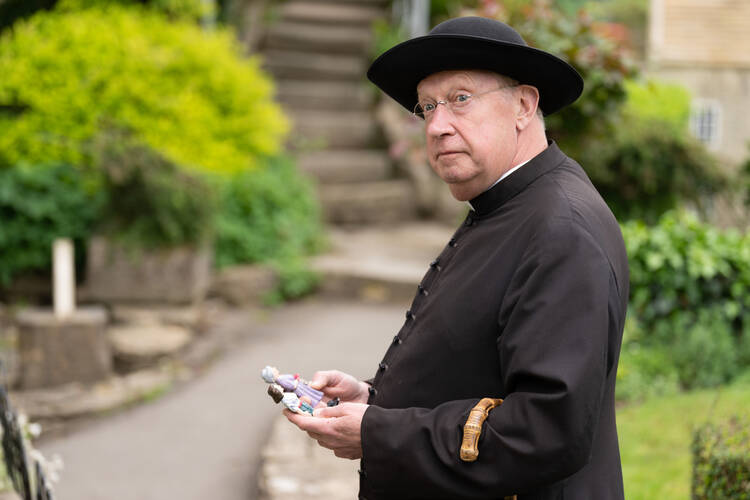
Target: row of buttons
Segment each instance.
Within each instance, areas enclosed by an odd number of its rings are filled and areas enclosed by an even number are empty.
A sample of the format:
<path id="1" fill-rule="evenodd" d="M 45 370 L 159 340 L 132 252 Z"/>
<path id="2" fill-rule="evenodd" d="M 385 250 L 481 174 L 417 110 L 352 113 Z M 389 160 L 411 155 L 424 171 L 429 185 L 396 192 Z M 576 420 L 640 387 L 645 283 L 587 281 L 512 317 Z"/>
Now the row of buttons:
<path id="1" fill-rule="evenodd" d="M 441 271 L 440 259 L 439 257 L 430 263 L 430 268 L 436 271 Z M 416 315 L 410 308 L 405 314 L 407 322 L 416 320 Z M 429 292 L 421 282 L 417 288 L 419 295 L 428 296 Z M 389 367 L 385 361 L 381 361 L 378 366 L 379 373 L 385 372 Z M 398 334 L 393 337 L 393 345 L 397 346 L 403 343 L 402 339 Z M 448 247 L 455 248 L 459 245 L 455 237 L 452 237 L 448 243 Z M 376 395 L 379 391 L 374 387 L 370 386 L 368 389 L 369 395 L 372 397 Z M 360 475 L 360 476 L 366 479 L 367 478 L 367 474 L 363 467 L 357 471 Z M 474 220 L 469 216 L 464 223 L 467 226 L 471 226 L 474 224 Z"/>
<path id="2" fill-rule="evenodd" d="M 430 268 L 436 271 L 441 271 L 440 258 L 438 257 L 430 263 Z M 405 312 L 406 321 L 414 321 L 416 318 L 416 314 L 410 309 Z M 419 294 L 423 296 L 428 296 L 429 292 L 421 282 L 417 288 Z M 398 334 L 393 337 L 393 345 L 397 346 L 403 343 L 403 339 Z M 448 246 L 455 249 L 458 245 L 457 238 L 453 237 L 448 241 Z M 384 362 L 379 362 L 379 371 L 384 373 L 388 368 L 388 364 Z M 474 219 L 470 216 L 468 216 L 464 223 L 465 226 L 470 226 L 474 225 Z M 371 396 L 377 394 L 377 389 L 370 387 L 369 392 Z"/>

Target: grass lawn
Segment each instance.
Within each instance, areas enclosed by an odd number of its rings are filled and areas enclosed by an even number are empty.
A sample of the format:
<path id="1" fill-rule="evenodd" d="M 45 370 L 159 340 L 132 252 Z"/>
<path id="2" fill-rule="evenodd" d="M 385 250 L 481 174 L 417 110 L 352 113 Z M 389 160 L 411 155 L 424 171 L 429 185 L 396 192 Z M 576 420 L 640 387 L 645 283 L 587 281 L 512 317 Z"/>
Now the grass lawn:
<path id="1" fill-rule="evenodd" d="M 707 421 L 721 420 L 733 414 L 746 414 L 750 408 L 750 384 L 745 383 L 709 390 L 698 391 L 662 398 L 654 398 L 643 403 L 625 406 L 618 410 L 617 420 L 624 478 L 625 498 L 629 500 L 686 500 L 690 498 L 691 453 L 692 428 Z"/>

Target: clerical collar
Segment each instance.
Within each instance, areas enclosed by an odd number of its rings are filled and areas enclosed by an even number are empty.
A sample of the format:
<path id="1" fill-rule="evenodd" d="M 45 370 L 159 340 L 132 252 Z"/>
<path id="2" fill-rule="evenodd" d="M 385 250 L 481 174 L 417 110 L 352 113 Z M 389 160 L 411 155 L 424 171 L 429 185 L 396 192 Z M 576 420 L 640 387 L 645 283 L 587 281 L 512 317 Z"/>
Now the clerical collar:
<path id="1" fill-rule="evenodd" d="M 473 210 L 480 216 L 487 214 L 498 208 L 522 190 L 536 178 L 552 169 L 564 161 L 566 157 L 553 141 L 548 141 L 548 147 L 536 156 L 524 163 L 518 165 L 504 174 L 495 184 L 469 202 Z"/>

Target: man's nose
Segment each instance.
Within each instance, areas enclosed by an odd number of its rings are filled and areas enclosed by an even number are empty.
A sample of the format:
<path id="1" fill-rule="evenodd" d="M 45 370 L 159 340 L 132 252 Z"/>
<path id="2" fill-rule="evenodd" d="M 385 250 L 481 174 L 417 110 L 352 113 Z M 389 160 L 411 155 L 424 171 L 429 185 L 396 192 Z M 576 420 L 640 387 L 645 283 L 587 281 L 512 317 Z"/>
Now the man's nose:
<path id="1" fill-rule="evenodd" d="M 455 117 L 449 108 L 441 102 L 442 103 L 438 103 L 431 116 L 427 119 L 426 128 L 426 134 L 429 136 L 438 137 L 444 135 L 451 135 L 456 132 L 453 123 Z"/>

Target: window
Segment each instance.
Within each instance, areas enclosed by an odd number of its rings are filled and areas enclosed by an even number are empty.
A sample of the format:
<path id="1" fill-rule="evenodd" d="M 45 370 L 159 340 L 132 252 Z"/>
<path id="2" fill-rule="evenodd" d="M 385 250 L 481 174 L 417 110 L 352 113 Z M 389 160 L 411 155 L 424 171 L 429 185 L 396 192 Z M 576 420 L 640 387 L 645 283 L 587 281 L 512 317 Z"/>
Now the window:
<path id="1" fill-rule="evenodd" d="M 703 99 L 705 100 L 696 100 L 693 104 L 690 119 L 690 129 L 693 134 L 710 149 L 716 149 L 720 146 L 721 126 L 721 105 L 715 100 Z"/>

